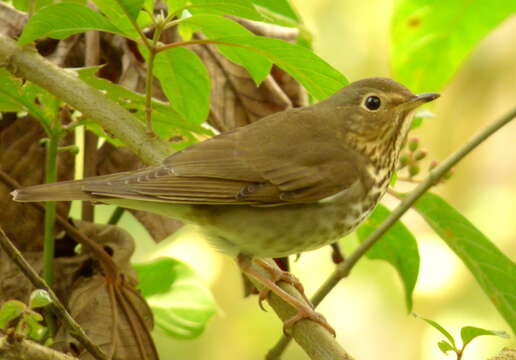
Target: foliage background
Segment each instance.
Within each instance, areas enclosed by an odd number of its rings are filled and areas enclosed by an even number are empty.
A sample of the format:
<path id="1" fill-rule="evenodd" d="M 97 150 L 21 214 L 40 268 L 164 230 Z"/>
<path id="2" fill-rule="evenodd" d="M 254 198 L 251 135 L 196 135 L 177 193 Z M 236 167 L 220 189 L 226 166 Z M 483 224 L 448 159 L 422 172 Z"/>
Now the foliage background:
<path id="1" fill-rule="evenodd" d="M 240 276 L 232 260 L 210 248 L 196 233 L 194 228 L 187 228 L 156 247 L 142 228 L 126 213 L 121 224 L 132 232 L 141 244 L 134 262 L 165 254 L 181 258 L 190 263 L 209 284 L 219 306 L 218 314 L 211 320 L 204 334 L 198 339 L 185 341 L 173 340 L 155 331 L 159 351 L 164 359 L 226 359 L 228 355 L 241 359 L 263 358 L 263 350 L 273 345 L 281 331 L 281 325 L 275 316 L 259 313 L 255 298 L 242 300 Z M 407 315 L 401 283 L 393 268 L 384 263 L 362 259 L 350 277 L 341 283 L 321 305 L 320 310 L 335 325 L 340 343 L 352 354 L 363 359 L 446 359 L 435 344 L 442 336 L 423 322 Z M 457 148 L 482 127 L 502 115 L 513 106 L 516 95 L 516 49 L 513 45 L 516 32 L 516 17 L 513 16 L 485 38 L 474 51 L 442 92 L 442 97 L 432 109 L 436 117 L 427 121 L 416 133 L 433 158 L 442 159 Z M 393 4 L 389 1 L 347 2 L 336 0 L 293 0 L 294 4 L 314 36 L 315 52 L 346 75 L 351 81 L 370 76 L 390 76 L 390 23 Z M 516 124 L 512 123 L 463 161 L 456 170 L 452 180 L 434 189 L 465 215 L 505 253 L 513 259 L 516 252 L 516 228 L 514 224 L 516 209 L 516 167 L 513 162 L 516 149 Z M 403 220 L 417 236 L 421 255 L 420 277 L 414 294 L 414 312 L 437 321 L 449 329 L 458 331 L 461 326 L 471 325 L 511 332 L 464 266 L 437 236 L 414 214 L 408 213 Z M 330 259 L 330 249 L 326 248 L 303 255 L 293 266 L 293 272 L 302 279 L 309 295 L 333 269 Z M 467 360 L 484 359 L 496 353 L 504 346 L 515 345 L 515 341 L 490 337 L 472 342 L 466 353 Z M 287 352 L 285 359 L 303 359 L 307 356 L 294 345 Z M 351 236 L 341 242 L 345 250 L 355 244 L 357 240 Z M 107 217 L 111 211 L 105 207 L 98 207 L 98 217 Z"/>

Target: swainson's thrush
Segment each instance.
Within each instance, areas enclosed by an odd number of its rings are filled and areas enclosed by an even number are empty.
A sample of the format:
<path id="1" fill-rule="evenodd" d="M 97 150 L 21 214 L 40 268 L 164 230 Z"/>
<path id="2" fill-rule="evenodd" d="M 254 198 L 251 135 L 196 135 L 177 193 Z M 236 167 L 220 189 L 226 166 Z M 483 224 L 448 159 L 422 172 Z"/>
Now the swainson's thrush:
<path id="1" fill-rule="evenodd" d="M 38 185 L 13 191 L 15 201 L 47 201 L 90 200 L 151 212 L 199 225 L 218 248 L 225 252 L 239 257 L 242 270 L 263 282 L 263 278 L 251 271 L 245 260 L 252 258 L 279 257 L 314 249 L 334 242 L 357 227 L 374 208 L 386 190 L 398 160 L 400 149 L 410 127 L 412 110 L 440 96 L 434 93 L 415 95 L 395 81 L 383 78 L 371 78 L 354 82 L 329 98 L 314 105 L 273 114 L 254 123 L 217 136 L 170 156 L 160 165 L 136 171 L 46 185 Z M 295 320 L 305 316 L 320 321 L 314 311 L 278 293 L 296 308 L 300 314 Z M 278 292 L 278 287 L 268 285 L 272 291 Z"/>

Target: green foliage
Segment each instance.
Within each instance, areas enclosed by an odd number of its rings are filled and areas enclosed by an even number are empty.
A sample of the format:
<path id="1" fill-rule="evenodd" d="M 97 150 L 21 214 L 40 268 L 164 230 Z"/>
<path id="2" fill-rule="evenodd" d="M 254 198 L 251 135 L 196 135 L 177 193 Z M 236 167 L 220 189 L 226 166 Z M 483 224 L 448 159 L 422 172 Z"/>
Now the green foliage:
<path id="1" fill-rule="evenodd" d="M 210 98 L 210 81 L 208 77 L 208 73 L 203 63 L 195 53 L 188 49 L 179 47 L 167 50 L 157 55 L 154 65 L 154 74 L 160 81 L 163 90 L 170 102 L 173 109 L 183 116 L 184 119 L 188 119 L 187 122 L 199 125 L 206 120 L 209 112 Z"/>
<path id="2" fill-rule="evenodd" d="M 201 31 L 210 39 L 216 39 L 228 36 L 242 36 L 255 37 L 255 35 L 244 27 L 236 22 L 220 16 L 210 15 L 195 15 L 182 21 L 179 26 L 183 32 L 187 28 L 191 31 Z M 225 45 L 217 45 L 217 47 L 222 54 L 230 60 L 239 65 L 245 67 L 257 85 L 261 83 L 271 70 L 272 62 L 266 57 L 258 54 L 254 51 L 244 48 Z"/>
<path id="3" fill-rule="evenodd" d="M 2 306 L 0 309 L 0 329 L 5 330 L 11 321 L 17 318 L 22 315 L 26 308 L 25 304 L 17 300 L 9 300 L 2 304 Z"/>
<path id="4" fill-rule="evenodd" d="M 430 193 L 426 193 L 416 202 L 415 207 L 425 220 L 432 228 L 447 244 L 464 263 L 468 268 L 491 301 L 512 328 L 516 333 L 516 265 L 505 255 L 483 234 L 477 229 L 462 215 L 437 195 Z"/>
<path id="5" fill-rule="evenodd" d="M 21 36 L 18 41 L 20 45 L 26 44 L 39 38 L 45 37 L 49 37 L 57 39 L 63 39 L 71 35 L 91 30 L 96 30 L 115 33 L 128 36 L 122 30 L 117 27 L 105 17 L 84 5 L 73 3 L 57 3 L 43 8 L 36 13 L 27 23 Z M 74 17 L 69 15 L 74 13 Z"/>
<path id="6" fill-rule="evenodd" d="M 262 16 L 258 12 L 251 1 L 247 0 L 190 0 L 185 8 L 189 10 L 193 14 L 203 14 L 205 13 L 223 15 L 231 15 L 254 20 L 263 20 Z"/>
<path id="7" fill-rule="evenodd" d="M 42 289 L 36 289 L 31 293 L 29 301 L 29 307 L 32 309 L 43 307 L 44 307 L 52 303 L 52 300 L 48 292 Z"/>
<path id="8" fill-rule="evenodd" d="M 178 133 L 186 140 L 179 144 L 174 144 L 181 148 L 193 144 L 195 141 L 191 133 L 207 133 L 207 130 L 202 127 L 198 124 L 188 121 L 180 114 L 169 105 L 154 99 L 152 102 L 153 112 L 153 129 L 159 136 L 168 137 Z M 95 74 L 98 70 L 98 67 L 78 69 L 77 72 L 80 78 L 88 84 L 106 92 L 106 96 L 120 104 L 132 112 L 135 116 L 144 121 L 145 101 L 145 97 L 142 95 L 129 90 L 121 86 L 95 76 Z M 101 131 L 100 127 L 92 127 L 92 130 L 96 132 Z M 118 141 L 114 144 L 120 144 Z M 111 138 L 107 137 L 108 141 Z"/>
<path id="9" fill-rule="evenodd" d="M 291 20 L 296 23 L 300 23 L 300 19 L 291 5 L 287 0 L 253 0 L 254 4 L 262 7 L 272 12 Z"/>
<path id="10" fill-rule="evenodd" d="M 481 1 L 451 0 L 447 1 L 423 0 L 398 0 L 393 15 L 391 36 L 392 48 L 391 57 L 393 72 L 396 78 L 414 91 L 435 91 L 443 87 L 480 40 L 489 32 L 510 16 L 516 12 L 516 4 L 515 0 Z"/>
<path id="11" fill-rule="evenodd" d="M 412 295 L 416 283 L 419 270 L 419 254 L 416 239 L 401 221 L 397 221 L 389 230 L 366 254 L 367 258 L 384 260 L 389 263 L 396 269 L 400 276 L 404 286 L 406 303 L 408 311 L 410 312 L 413 304 Z M 358 228 L 357 233 L 359 240 L 362 242 L 375 231 L 378 226 L 392 213 L 383 205 L 379 204 L 374 211 L 364 223 Z"/>
<path id="12" fill-rule="evenodd" d="M 216 306 L 213 298 L 209 290 L 188 265 L 172 258 L 160 258 L 151 262 L 140 264 L 134 266 L 138 274 L 139 287 L 150 306 L 154 314 L 156 325 L 171 337 L 187 339 L 199 336 L 203 331 L 207 322 L 215 312 Z"/>
<path id="13" fill-rule="evenodd" d="M 216 38 L 216 40 L 251 50 L 266 57 L 275 64 L 291 75 L 304 86 L 309 93 L 316 99 L 323 99 L 333 94 L 344 86 L 348 84 L 348 80 L 340 73 L 311 51 L 303 47 L 280 40 L 258 36 L 250 37 L 236 36 Z"/>
<path id="14" fill-rule="evenodd" d="M 448 330 L 438 323 L 429 319 L 423 318 L 416 314 L 412 314 L 417 318 L 421 319 L 433 327 L 446 337 L 447 340 L 442 340 L 437 343 L 440 350 L 446 355 L 450 350 L 457 354 L 457 359 L 461 359 L 466 348 L 471 341 L 477 337 L 488 335 L 496 336 L 504 338 L 509 338 L 508 334 L 502 331 L 496 331 L 470 326 L 461 327 L 461 332 L 462 346 L 459 348 L 456 344 L 455 340 Z"/>
<path id="15" fill-rule="evenodd" d="M 7 328 L 12 327 L 15 329 L 15 333 L 22 336 L 27 336 L 36 341 L 40 341 L 45 337 L 48 332 L 47 328 L 41 324 L 43 320 L 42 316 L 28 307 L 23 303 L 17 300 L 9 300 L 4 303 L 0 309 L 0 329 L 5 331 Z M 40 295 L 36 295 L 36 297 L 40 297 Z"/>

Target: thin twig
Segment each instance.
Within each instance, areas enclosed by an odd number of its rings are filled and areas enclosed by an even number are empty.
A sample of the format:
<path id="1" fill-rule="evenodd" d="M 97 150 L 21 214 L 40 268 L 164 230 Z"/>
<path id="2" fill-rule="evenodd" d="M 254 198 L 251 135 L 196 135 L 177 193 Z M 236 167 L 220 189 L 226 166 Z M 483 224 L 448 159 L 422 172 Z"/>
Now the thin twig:
<path id="1" fill-rule="evenodd" d="M 2 360 L 18 360 L 22 359 L 39 360 L 80 360 L 77 358 L 42 345 L 36 342 L 23 338 L 18 338 L 10 339 L 8 335 L 0 335 L 0 354 Z"/>
<path id="2" fill-rule="evenodd" d="M 46 282 L 37 273 L 24 258 L 23 256 L 9 239 L 1 227 L 0 228 L 0 245 L 8 256 L 19 268 L 31 282 L 35 288 L 46 290 L 52 299 L 52 305 L 57 314 L 70 329 L 70 334 L 75 337 L 94 358 L 98 360 L 105 360 L 106 356 L 98 346 L 94 344 L 77 322 L 72 317 Z"/>
<path id="3" fill-rule="evenodd" d="M 394 224 L 416 201 L 434 185 L 452 168 L 472 151 L 492 135 L 516 117 L 516 107 L 514 109 L 484 129 L 450 156 L 443 162 L 431 171 L 427 177 L 411 192 L 405 197 L 394 211 L 390 215 L 345 261 L 338 265 L 336 269 L 316 292 L 311 300 L 315 308 L 341 280 L 349 275 L 353 267 L 358 261 Z M 268 352 L 275 355 L 267 359 L 279 359 L 281 355 L 289 343 L 289 339 L 282 337 L 274 347 Z"/>

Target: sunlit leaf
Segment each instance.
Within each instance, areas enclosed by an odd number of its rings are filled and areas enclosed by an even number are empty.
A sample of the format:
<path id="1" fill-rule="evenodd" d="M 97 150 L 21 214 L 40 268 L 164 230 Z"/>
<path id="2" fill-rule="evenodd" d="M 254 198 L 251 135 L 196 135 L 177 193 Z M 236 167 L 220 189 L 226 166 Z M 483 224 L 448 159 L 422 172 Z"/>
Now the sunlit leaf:
<path id="1" fill-rule="evenodd" d="M 215 312 L 216 306 L 210 291 L 189 266 L 175 259 L 169 258 L 160 258 L 151 262 L 135 265 L 139 281 L 139 287 L 149 304 L 153 312 L 156 325 L 169 335 L 178 338 L 193 338 L 199 336 L 205 328 L 207 322 Z"/>
<path id="2" fill-rule="evenodd" d="M 255 4 L 271 11 L 292 20 L 296 22 L 301 22 L 298 16 L 292 7 L 288 0 L 253 0 L 254 4 Z"/>
<path id="3" fill-rule="evenodd" d="M 419 315 L 413 313 L 413 315 L 417 318 L 421 319 L 436 329 L 447 338 L 452 347 L 452 349 L 456 349 L 456 344 L 454 339 L 450 333 L 442 326 L 436 322 L 432 320 L 420 317 Z"/>
<path id="4" fill-rule="evenodd" d="M 502 331 L 498 331 L 490 330 L 485 329 L 471 326 L 466 326 L 461 329 L 461 337 L 463 344 L 463 348 L 476 337 L 489 335 L 490 336 L 496 336 L 504 338 L 509 338 L 509 336 L 506 332 Z"/>
<path id="5" fill-rule="evenodd" d="M 220 16 L 212 15 L 195 15 L 184 20 L 179 26 L 183 29 L 189 27 L 196 31 L 201 31 L 210 39 L 215 39 L 227 36 L 245 36 L 254 37 L 255 35 L 244 27 L 236 22 Z M 216 45 L 223 55 L 235 63 L 245 67 L 257 85 L 270 73 L 272 62 L 265 57 L 258 54 L 254 51 L 247 49 L 233 46 L 221 45 Z"/>
<path id="6" fill-rule="evenodd" d="M 306 48 L 280 40 L 258 36 L 233 36 L 217 38 L 216 40 L 223 42 L 231 43 L 244 48 L 252 50 L 261 55 L 266 57 L 271 61 L 298 80 L 313 97 L 317 99 L 323 99 L 333 94 L 344 86 L 348 84 L 347 79 L 339 72 L 311 51 Z"/>
<path id="7" fill-rule="evenodd" d="M 250 0 L 190 0 L 187 5 L 187 9 L 193 14 L 200 14 L 205 13 L 223 15 L 231 15 L 254 20 L 262 20 L 262 18 Z"/>
<path id="8" fill-rule="evenodd" d="M 453 351 L 454 349 L 451 344 L 444 340 L 442 340 L 437 343 L 437 344 L 440 350 L 445 354 L 447 354 L 448 351 Z"/>
<path id="9" fill-rule="evenodd" d="M 130 19 L 137 20 L 140 10 L 143 6 L 143 0 L 94 0 L 94 2 L 101 12 L 108 18 L 110 22 L 126 35 L 132 38 L 138 38 L 138 33 L 131 23 Z"/>
<path id="10" fill-rule="evenodd" d="M 52 300 L 48 292 L 42 289 L 36 289 L 31 293 L 29 301 L 29 307 L 32 309 L 37 308 L 44 307 L 52 303 Z"/>
<path id="11" fill-rule="evenodd" d="M 505 255 L 483 234 L 461 214 L 437 195 L 430 193 L 426 193 L 416 202 L 415 207 L 432 228 L 447 244 L 464 263 L 468 268 L 486 294 L 511 327 L 516 333 L 516 265 Z"/>
<path id="12" fill-rule="evenodd" d="M 26 308 L 25 304 L 17 300 L 11 300 L 4 302 L 0 309 L 0 329 L 5 330 L 9 322 L 19 317 L 23 313 Z"/>
<path id="13" fill-rule="evenodd" d="M 405 297 L 408 310 L 410 312 L 412 308 L 412 295 L 416 283 L 419 270 L 419 254 L 416 239 L 401 221 L 397 221 L 389 230 L 366 254 L 367 258 L 385 260 L 395 268 L 401 277 L 405 290 Z M 357 233 L 358 237 L 361 242 L 367 239 L 386 218 L 390 215 L 390 211 L 380 203 L 375 210 L 363 224 L 358 228 Z"/>
<path id="14" fill-rule="evenodd" d="M 414 91 L 435 91 L 443 87 L 482 38 L 506 19 L 516 12 L 516 1 L 512 0 L 484 1 L 475 1 L 453 0 L 444 1 L 424 0 L 398 0 L 393 13 L 391 38 L 392 44 L 391 58 L 395 77 Z"/>
<path id="15" fill-rule="evenodd" d="M 173 108 L 185 118 L 189 122 L 200 124 L 205 121 L 209 113 L 210 93 L 210 82 L 207 71 L 203 63 L 195 53 L 188 49 L 179 47 L 170 49 L 158 54 L 155 60 L 154 67 L 154 73 L 160 81 L 163 90 Z"/>
<path id="16" fill-rule="evenodd" d="M 84 5 L 73 3 L 57 3 L 43 8 L 30 18 L 18 42 L 22 45 L 39 38 L 48 37 L 59 39 L 65 38 L 73 34 L 84 32 L 90 30 L 96 30 L 116 33 L 124 35 L 122 31 L 114 25 L 105 17 Z"/>

